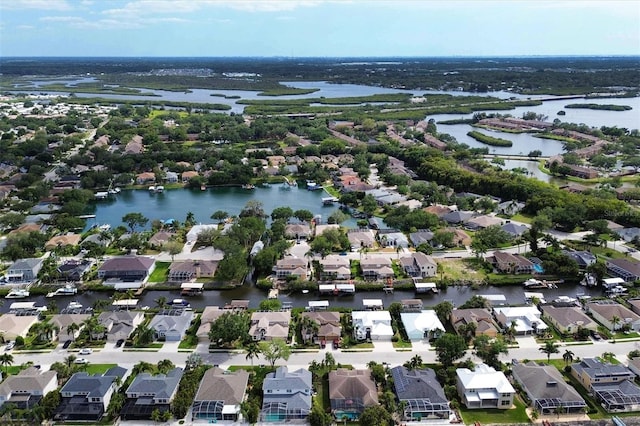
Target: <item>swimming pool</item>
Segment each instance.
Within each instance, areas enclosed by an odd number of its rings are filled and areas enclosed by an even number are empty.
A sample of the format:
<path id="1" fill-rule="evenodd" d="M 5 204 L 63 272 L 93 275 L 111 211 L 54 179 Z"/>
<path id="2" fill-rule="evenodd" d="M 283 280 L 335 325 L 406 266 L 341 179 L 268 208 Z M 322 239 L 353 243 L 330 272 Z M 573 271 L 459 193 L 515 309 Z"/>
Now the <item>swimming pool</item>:
<path id="1" fill-rule="evenodd" d="M 534 264 L 533 266 L 533 270 L 537 273 L 544 273 L 544 269 L 543 269 L 542 265 L 538 264 Z"/>

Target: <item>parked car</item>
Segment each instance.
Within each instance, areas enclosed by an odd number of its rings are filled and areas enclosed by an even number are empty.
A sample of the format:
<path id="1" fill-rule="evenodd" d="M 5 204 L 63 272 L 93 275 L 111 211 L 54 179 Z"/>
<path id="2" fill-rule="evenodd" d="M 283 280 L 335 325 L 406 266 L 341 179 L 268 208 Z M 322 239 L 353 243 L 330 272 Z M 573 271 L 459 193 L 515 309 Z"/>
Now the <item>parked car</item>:
<path id="1" fill-rule="evenodd" d="M 89 348 L 82 348 L 79 352 L 80 355 L 88 355 L 93 353 L 93 350 Z"/>
<path id="2" fill-rule="evenodd" d="M 602 339 L 599 333 L 595 332 L 596 331 L 591 331 L 591 335 L 593 339 L 598 341 Z"/>
<path id="3" fill-rule="evenodd" d="M 333 348 L 334 350 L 339 349 L 340 345 L 339 346 L 339 342 L 338 340 L 334 340 L 333 343 Z"/>
<path id="4" fill-rule="evenodd" d="M 74 361 L 75 364 L 87 364 L 90 362 L 85 358 L 76 358 Z"/>
<path id="5" fill-rule="evenodd" d="M 116 342 L 115 347 L 117 348 L 121 347 L 124 343 L 125 341 L 124 339 L 120 339 Z"/>
<path id="6" fill-rule="evenodd" d="M 72 342 L 72 340 L 66 340 L 63 345 L 62 347 L 63 349 L 67 349 L 70 345 Z"/>
<path id="7" fill-rule="evenodd" d="M 15 347 L 15 343 L 14 341 L 10 341 L 5 347 L 6 352 L 7 351 L 11 350 Z"/>

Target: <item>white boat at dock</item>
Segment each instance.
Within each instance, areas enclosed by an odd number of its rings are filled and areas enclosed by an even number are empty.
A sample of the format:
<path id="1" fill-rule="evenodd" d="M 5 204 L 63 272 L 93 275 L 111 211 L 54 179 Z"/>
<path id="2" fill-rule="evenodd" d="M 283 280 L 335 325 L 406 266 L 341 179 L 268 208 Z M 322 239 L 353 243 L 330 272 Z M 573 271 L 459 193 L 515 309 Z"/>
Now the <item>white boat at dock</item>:
<path id="1" fill-rule="evenodd" d="M 151 193 L 155 193 L 156 191 L 156 186 L 152 186 L 154 185 L 148 187 L 148 191 Z"/>
<path id="2" fill-rule="evenodd" d="M 7 299 L 18 299 L 25 298 L 29 297 L 30 293 L 28 290 L 24 289 L 13 289 L 4 297 Z"/>
<path id="3" fill-rule="evenodd" d="M 83 309 L 83 305 L 76 301 L 73 301 L 69 303 L 66 309 L 68 311 L 82 310 Z"/>
<path id="4" fill-rule="evenodd" d="M 47 293 L 46 297 L 49 298 L 59 296 L 68 296 L 77 294 L 77 290 L 78 291 L 76 287 L 72 285 L 66 285 L 63 287 L 59 288 L 52 292 Z"/>
<path id="5" fill-rule="evenodd" d="M 177 298 L 179 299 L 174 299 L 168 304 L 171 306 L 177 308 L 186 308 L 190 307 L 190 303 L 184 299 L 183 299 Z"/>
<path id="6" fill-rule="evenodd" d="M 529 279 L 523 282 L 524 287 L 528 289 L 550 289 L 557 288 L 557 287 L 553 282 L 549 282 L 544 280 L 542 281 L 532 278 Z"/>

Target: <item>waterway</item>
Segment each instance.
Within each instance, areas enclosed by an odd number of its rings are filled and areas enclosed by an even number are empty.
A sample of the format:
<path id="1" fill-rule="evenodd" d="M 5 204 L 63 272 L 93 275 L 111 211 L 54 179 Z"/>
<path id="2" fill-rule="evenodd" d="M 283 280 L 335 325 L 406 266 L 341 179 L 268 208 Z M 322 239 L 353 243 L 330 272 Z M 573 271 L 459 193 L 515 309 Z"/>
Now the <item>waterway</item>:
<path id="1" fill-rule="evenodd" d="M 328 300 L 331 307 L 343 307 L 355 309 L 363 309 L 363 299 L 381 299 L 385 307 L 395 301 L 412 298 L 422 299 L 425 308 L 432 307 L 443 301 L 451 301 L 456 307 L 461 305 L 475 295 L 505 295 L 508 305 L 517 305 L 525 303 L 523 287 L 515 285 L 498 287 L 484 286 L 476 290 L 469 286 L 452 286 L 436 294 L 416 294 L 412 291 L 396 291 L 390 295 L 382 291 L 358 292 L 352 295 L 336 296 L 319 295 L 317 292 L 289 294 L 281 293 L 279 299 L 284 303 L 289 303 L 294 307 L 305 308 L 310 300 Z M 267 299 L 267 293 L 249 284 L 229 290 L 205 290 L 202 296 L 187 297 L 193 309 L 201 309 L 207 306 L 223 306 L 232 300 L 241 299 L 250 301 L 249 307 L 253 309 L 258 308 L 260 301 Z M 88 292 L 74 296 L 66 297 L 47 298 L 40 296 L 17 300 L 9 299 L 0 307 L 0 313 L 8 312 L 11 303 L 15 301 L 35 301 L 37 306 L 45 306 L 53 301 L 57 304 L 59 309 L 64 309 L 72 301 L 77 301 L 85 307 L 91 307 L 97 299 L 112 300 L 110 293 L 96 292 Z M 588 288 L 573 284 L 559 284 L 557 289 L 530 290 L 543 293 L 546 301 L 550 302 L 559 296 L 564 295 L 574 297 L 578 294 L 597 296 L 603 296 L 601 287 Z M 169 301 L 178 298 L 184 298 L 178 289 L 174 291 L 162 291 L 154 290 L 146 291 L 140 296 L 135 296 L 139 299 L 138 308 L 147 306 L 154 307 L 158 305 L 154 302 L 160 297 L 164 297 Z"/>
<path id="2" fill-rule="evenodd" d="M 249 200 L 262 202 L 265 213 L 269 215 L 275 207 L 288 206 L 294 210 L 303 209 L 309 210 L 315 215 L 319 215 L 322 222 L 326 223 L 328 216 L 338 209 L 338 205 L 324 206 L 321 198 L 330 196 L 323 190 L 309 191 L 301 187 L 284 188 L 283 184 L 274 184 L 267 187 L 258 187 L 252 190 L 243 189 L 239 187 L 223 187 L 209 188 L 204 191 L 193 189 L 180 189 L 166 190 L 161 193 L 153 193 L 146 190 L 125 190 L 106 200 L 93 202 L 89 214 L 95 214 L 95 219 L 88 220 L 87 226 L 108 224 L 114 227 L 122 225 L 122 217 L 129 212 L 138 212 L 150 220 L 148 229 L 151 221 L 172 219 L 184 221 L 188 212 L 192 212 L 197 223 L 213 223 L 211 216 L 216 210 L 222 210 L 234 216 L 239 214 Z M 346 226 L 354 226 L 356 223 L 346 222 Z"/>

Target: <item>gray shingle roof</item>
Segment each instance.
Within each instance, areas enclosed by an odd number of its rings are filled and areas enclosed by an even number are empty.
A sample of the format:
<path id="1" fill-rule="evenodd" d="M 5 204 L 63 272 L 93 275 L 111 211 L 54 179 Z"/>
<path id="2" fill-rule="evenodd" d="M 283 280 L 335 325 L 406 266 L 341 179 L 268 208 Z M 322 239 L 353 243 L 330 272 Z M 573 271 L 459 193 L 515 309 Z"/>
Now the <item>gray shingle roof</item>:
<path id="1" fill-rule="evenodd" d="M 160 374 L 153 376 L 148 373 L 142 373 L 137 376 L 126 391 L 127 394 L 135 393 L 138 394 L 143 394 L 147 397 L 152 396 L 157 399 L 164 398 L 170 398 L 175 391 L 183 374 L 183 370 L 180 368 L 175 368 L 164 375 L 165 374 Z"/>
<path id="2" fill-rule="evenodd" d="M 396 366 L 391 371 L 394 381 L 394 385 L 396 394 L 400 400 L 417 399 L 428 399 L 433 403 L 447 403 L 448 401 L 445 395 L 442 387 L 437 380 L 435 372 L 431 369 L 409 370 L 403 366 Z"/>
<path id="3" fill-rule="evenodd" d="M 546 365 L 538 365 L 534 362 L 526 364 L 515 364 L 512 368 L 514 378 L 520 382 L 531 398 L 535 400 L 540 399 L 556 398 L 566 402 L 585 402 L 578 392 L 564 381 L 563 377 L 555 367 Z"/>
<path id="4" fill-rule="evenodd" d="M 200 401 L 224 401 L 225 405 L 236 405 L 242 402 L 248 381 L 249 373 L 244 370 L 238 370 L 234 372 L 225 371 L 217 367 L 206 370 L 193 402 Z"/>

